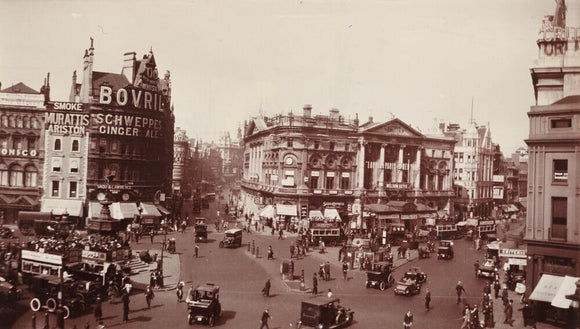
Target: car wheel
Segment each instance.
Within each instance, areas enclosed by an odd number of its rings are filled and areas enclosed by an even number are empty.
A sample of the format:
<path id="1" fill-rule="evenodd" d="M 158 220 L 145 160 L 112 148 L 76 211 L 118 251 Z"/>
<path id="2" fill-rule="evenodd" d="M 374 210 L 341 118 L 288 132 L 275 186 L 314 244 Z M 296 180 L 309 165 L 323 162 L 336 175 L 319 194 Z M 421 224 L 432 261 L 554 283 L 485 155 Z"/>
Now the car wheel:
<path id="1" fill-rule="evenodd" d="M 33 298 L 30 302 L 30 307 L 34 312 L 39 311 L 41 307 L 41 303 L 39 299 L 37 298 Z"/>
<path id="2" fill-rule="evenodd" d="M 53 298 L 49 298 L 46 302 L 46 306 L 48 311 L 50 312 L 54 312 L 56 310 L 57 304 L 56 300 Z"/>
<path id="3" fill-rule="evenodd" d="M 68 319 L 69 318 L 71 314 L 70 309 L 67 305 L 64 305 L 63 308 L 63 315 L 64 319 Z"/>
<path id="4" fill-rule="evenodd" d="M 211 315 L 210 316 L 208 322 L 209 326 L 212 327 L 214 326 L 215 319 L 213 314 Z"/>
<path id="5" fill-rule="evenodd" d="M 385 281 L 381 281 L 379 285 L 379 289 L 383 291 L 386 289 L 386 283 Z"/>

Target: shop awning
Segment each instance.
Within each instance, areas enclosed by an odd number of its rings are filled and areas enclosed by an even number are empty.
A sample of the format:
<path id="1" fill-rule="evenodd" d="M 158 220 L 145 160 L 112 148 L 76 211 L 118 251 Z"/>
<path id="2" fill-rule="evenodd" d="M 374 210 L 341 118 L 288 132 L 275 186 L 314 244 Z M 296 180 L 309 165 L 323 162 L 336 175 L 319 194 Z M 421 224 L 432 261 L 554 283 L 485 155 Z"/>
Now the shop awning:
<path id="1" fill-rule="evenodd" d="M 76 217 L 82 217 L 83 213 L 83 200 L 59 199 L 45 199 L 42 201 L 41 212 L 52 212 L 53 215 L 63 215 L 65 212 L 69 214 L 69 216 Z"/>
<path id="2" fill-rule="evenodd" d="M 89 204 L 89 208 L 88 217 L 91 218 L 95 218 L 100 217 L 100 211 L 101 213 L 102 205 L 98 202 L 90 202 Z M 109 206 L 111 217 L 112 218 L 117 220 L 121 220 L 124 219 L 123 214 L 119 205 L 119 203 L 114 203 Z"/>
<path id="3" fill-rule="evenodd" d="M 569 276 L 565 276 L 562 281 L 562 282 L 551 303 L 552 306 L 564 309 L 568 309 L 570 307 L 572 300 L 566 298 L 566 295 L 571 295 L 575 293 L 576 287 L 576 283 L 580 278 L 576 277 Z"/>
<path id="4" fill-rule="evenodd" d="M 342 221 L 337 209 L 332 208 L 328 208 L 324 210 L 324 217 L 331 220 L 338 221 Z"/>
<path id="5" fill-rule="evenodd" d="M 551 275 L 547 274 L 543 274 L 540 279 L 529 298 L 531 300 L 551 303 L 556 295 L 563 281 L 564 277 Z"/>
<path id="6" fill-rule="evenodd" d="M 324 216 L 320 210 L 311 210 L 309 213 L 308 217 L 311 219 L 319 219 L 319 220 L 324 218 Z"/>
<path id="7" fill-rule="evenodd" d="M 274 207 L 271 205 L 266 205 L 261 211 L 260 209 L 259 216 L 262 217 L 269 218 L 273 218 L 274 216 Z"/>
<path id="8" fill-rule="evenodd" d="M 508 258 L 508 264 L 511 265 L 525 266 L 527 265 L 527 261 L 526 259 L 518 258 Z"/>
<path id="9" fill-rule="evenodd" d="M 116 203 L 116 206 L 118 206 L 123 218 L 128 219 L 133 219 L 135 215 L 139 215 L 139 212 L 136 203 L 132 202 L 130 203 Z"/>
<path id="10" fill-rule="evenodd" d="M 297 210 L 296 205 L 291 205 L 277 204 L 276 207 L 276 213 L 277 215 L 288 216 L 297 216 Z"/>
<path id="11" fill-rule="evenodd" d="M 142 215 L 147 215 L 157 217 L 162 217 L 161 213 L 159 211 L 155 205 L 151 203 L 147 203 L 143 202 L 142 201 L 141 206 L 143 210 Z"/>

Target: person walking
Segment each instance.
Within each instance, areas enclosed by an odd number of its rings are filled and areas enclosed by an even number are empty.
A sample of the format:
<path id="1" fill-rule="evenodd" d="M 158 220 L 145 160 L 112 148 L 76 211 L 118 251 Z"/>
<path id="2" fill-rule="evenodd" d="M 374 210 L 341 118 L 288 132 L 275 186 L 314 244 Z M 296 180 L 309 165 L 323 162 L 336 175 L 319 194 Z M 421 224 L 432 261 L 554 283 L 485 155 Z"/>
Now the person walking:
<path id="1" fill-rule="evenodd" d="M 146 300 L 147 305 L 150 310 L 151 307 L 151 302 L 155 296 L 155 295 L 151 286 L 147 286 L 145 293 L 144 293 Z"/>
<path id="2" fill-rule="evenodd" d="M 271 289 L 271 284 L 270 279 L 267 279 L 267 280 L 263 289 L 262 288 L 262 292 L 263 296 L 269 297 L 270 287 Z"/>
<path id="3" fill-rule="evenodd" d="M 152 229 L 149 234 L 150 236 L 150 241 L 152 245 L 154 241 L 154 239 L 155 233 L 153 229 Z"/>
<path id="4" fill-rule="evenodd" d="M 325 282 L 326 281 L 330 281 L 330 263 L 328 260 L 324 265 Z"/>
<path id="5" fill-rule="evenodd" d="M 497 299 L 499 297 L 499 293 L 501 289 L 501 285 L 499 281 L 500 280 L 496 280 L 498 279 L 494 280 L 493 286 L 495 295 L 495 299 Z"/>
<path id="6" fill-rule="evenodd" d="M 198 258 L 199 252 L 199 245 L 197 244 L 196 243 L 194 247 L 195 253 L 195 257 Z"/>
<path id="7" fill-rule="evenodd" d="M 130 297 L 128 292 L 124 291 L 122 296 L 123 306 L 123 321 L 128 322 L 129 320 L 128 316 L 129 312 Z"/>
<path id="8" fill-rule="evenodd" d="M 524 325 L 525 328 L 529 325 L 533 328 L 535 328 L 535 320 L 534 311 L 532 307 L 526 302 L 521 310 L 522 310 L 522 314 Z"/>
<path id="9" fill-rule="evenodd" d="M 463 286 L 461 281 L 458 281 L 458 282 L 455 289 L 456 289 L 457 298 L 457 302 L 455 303 L 459 304 L 461 302 L 462 296 L 463 293 L 467 293 L 466 292 Z"/>
<path id="10" fill-rule="evenodd" d="M 410 310 L 408 310 L 404 317 L 404 323 L 403 321 L 404 327 L 404 329 L 410 329 L 413 323 L 413 316 Z"/>
<path id="11" fill-rule="evenodd" d="M 260 321 L 261 324 L 260 329 L 266 328 L 269 329 L 268 320 L 272 318 L 269 312 L 268 308 L 265 308 Z"/>
<path id="12" fill-rule="evenodd" d="M 344 280 L 347 280 L 348 264 L 345 260 L 342 265 L 343 274 Z"/>
<path id="13" fill-rule="evenodd" d="M 478 277 L 478 273 L 480 266 L 479 260 L 476 260 L 474 264 L 475 275 L 476 279 Z"/>
<path id="14" fill-rule="evenodd" d="M 504 309 L 507 305 L 509 301 L 508 296 L 508 292 L 507 287 L 504 286 L 502 289 L 502 300 L 504 307 Z"/>
<path id="15" fill-rule="evenodd" d="M 103 314 L 102 313 L 102 302 L 100 297 L 97 297 L 95 304 L 94 314 L 96 322 L 99 323 L 102 319 Z"/>
<path id="16" fill-rule="evenodd" d="M 317 274 L 318 273 L 314 272 L 312 280 L 312 293 L 313 295 L 317 295 L 318 293 L 318 283 Z"/>
<path id="17" fill-rule="evenodd" d="M 513 318 L 512 320 L 513 312 L 513 300 L 510 299 L 505 307 L 504 311 L 505 319 L 503 323 L 508 324 L 513 327 Z"/>
<path id="18" fill-rule="evenodd" d="M 183 292 L 184 282 L 180 280 L 177 286 L 176 292 L 177 298 L 177 302 L 180 303 L 182 302 L 183 296 Z"/>
<path id="19" fill-rule="evenodd" d="M 425 308 L 428 310 L 430 310 L 431 294 L 429 289 L 427 287 L 426 291 L 425 300 Z"/>

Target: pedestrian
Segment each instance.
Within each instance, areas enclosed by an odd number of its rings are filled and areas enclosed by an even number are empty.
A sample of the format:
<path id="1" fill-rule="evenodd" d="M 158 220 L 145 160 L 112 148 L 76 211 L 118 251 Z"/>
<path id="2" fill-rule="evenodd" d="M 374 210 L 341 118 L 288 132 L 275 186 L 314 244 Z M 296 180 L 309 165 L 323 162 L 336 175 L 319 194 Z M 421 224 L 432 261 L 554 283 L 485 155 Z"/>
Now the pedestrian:
<path id="1" fill-rule="evenodd" d="M 153 229 L 151 229 L 150 234 L 150 239 L 152 245 L 154 241 L 154 238 L 155 234 Z"/>
<path id="2" fill-rule="evenodd" d="M 178 282 L 176 292 L 177 298 L 177 302 L 180 303 L 182 302 L 183 292 L 184 283 L 183 281 L 179 281 L 179 284 Z"/>
<path id="3" fill-rule="evenodd" d="M 194 247 L 195 253 L 195 257 L 198 258 L 199 252 L 199 245 L 197 244 L 196 243 Z"/>
<path id="4" fill-rule="evenodd" d="M 283 239 L 283 230 L 281 227 L 279 230 L 279 234 L 278 238 L 279 240 Z"/>
<path id="5" fill-rule="evenodd" d="M 404 323 L 404 329 L 410 329 L 413 323 L 413 316 L 410 310 L 408 310 L 405 315 L 403 325 Z"/>
<path id="6" fill-rule="evenodd" d="M 32 329 L 36 329 L 36 312 L 32 314 Z"/>
<path id="7" fill-rule="evenodd" d="M 487 282 L 484 287 L 483 290 L 484 293 L 487 294 L 491 294 L 491 287 L 489 282 Z"/>
<path id="8" fill-rule="evenodd" d="M 480 266 L 479 260 L 476 260 L 474 264 L 475 275 L 476 279 L 478 277 L 478 273 Z"/>
<path id="9" fill-rule="evenodd" d="M 508 324 L 513 327 L 513 321 L 512 317 L 513 313 L 513 300 L 510 299 L 504 309 L 505 320 L 502 322 Z"/>
<path id="10" fill-rule="evenodd" d="M 99 323 L 102 319 L 103 314 L 102 313 L 102 304 L 100 296 L 99 298 L 98 296 L 96 300 L 94 314 L 96 322 Z"/>
<path id="11" fill-rule="evenodd" d="M 292 243 L 289 248 L 290 250 L 289 249 L 290 254 L 290 258 L 293 258 L 294 256 L 295 251 L 295 247 L 293 243 Z"/>
<path id="12" fill-rule="evenodd" d="M 477 305 L 474 305 L 470 312 L 471 319 L 471 323 L 476 326 L 479 325 L 479 311 Z"/>
<path id="13" fill-rule="evenodd" d="M 129 308 L 130 300 L 129 293 L 125 291 L 122 296 L 123 306 L 123 321 L 128 322 L 129 320 L 128 316 L 129 312 Z"/>
<path id="14" fill-rule="evenodd" d="M 535 328 L 535 320 L 534 311 L 532 307 L 526 302 L 521 310 L 522 310 L 522 314 L 524 323 L 524 327 L 526 327 L 529 325 L 533 327 L 531 328 Z"/>
<path id="15" fill-rule="evenodd" d="M 425 308 L 428 310 L 430 310 L 430 307 L 431 295 L 430 291 L 427 287 L 426 291 L 425 300 Z"/>
<path id="16" fill-rule="evenodd" d="M 318 284 L 317 273 L 315 272 L 313 273 L 312 284 L 312 293 L 313 295 L 317 295 L 318 293 Z"/>
<path id="17" fill-rule="evenodd" d="M 151 307 L 151 301 L 154 299 L 155 295 L 151 286 L 147 286 L 146 290 L 144 294 L 146 299 L 147 305 L 150 310 Z"/>
<path id="18" fill-rule="evenodd" d="M 466 305 L 463 312 L 463 322 L 461 327 L 460 327 L 461 329 L 468 328 L 466 329 L 470 328 L 471 324 L 471 315 L 470 311 L 469 306 L 467 303 Z"/>
<path id="19" fill-rule="evenodd" d="M 330 265 L 329 261 L 327 261 L 324 266 L 324 268 L 325 280 L 328 281 L 330 280 Z"/>
<path id="20" fill-rule="evenodd" d="M 463 286 L 461 281 L 458 281 L 457 285 L 456 286 L 457 302 L 455 303 L 459 304 L 460 303 L 462 298 L 462 294 L 466 292 Z"/>
<path id="21" fill-rule="evenodd" d="M 331 298 L 333 294 L 330 288 L 329 288 L 327 293 L 327 297 L 330 298 Z"/>
<path id="22" fill-rule="evenodd" d="M 502 300 L 504 307 L 504 309 L 507 305 L 509 301 L 508 298 L 508 291 L 506 286 L 505 285 L 502 289 Z"/>
<path id="23" fill-rule="evenodd" d="M 269 312 L 268 308 L 265 308 L 260 321 L 261 324 L 260 329 L 266 328 L 269 329 L 268 321 L 271 317 L 272 318 Z"/>
<path id="24" fill-rule="evenodd" d="M 270 287 L 271 289 L 271 284 L 270 279 L 267 279 L 267 280 L 263 289 L 262 288 L 262 292 L 263 296 L 269 297 Z"/>
<path id="25" fill-rule="evenodd" d="M 347 280 L 348 264 L 345 260 L 342 265 L 343 274 L 344 280 Z"/>
<path id="26" fill-rule="evenodd" d="M 499 292 L 501 289 L 501 285 L 499 281 L 499 280 L 495 279 L 493 285 L 495 296 L 496 300 L 499 296 Z"/>
<path id="27" fill-rule="evenodd" d="M 90 329 L 90 326 L 89 321 L 86 321 L 85 325 L 85 329 Z"/>
<path id="28" fill-rule="evenodd" d="M 152 270 L 150 274 L 150 285 L 148 285 L 152 287 L 155 286 L 156 280 L 157 282 L 156 277 L 156 272 Z"/>

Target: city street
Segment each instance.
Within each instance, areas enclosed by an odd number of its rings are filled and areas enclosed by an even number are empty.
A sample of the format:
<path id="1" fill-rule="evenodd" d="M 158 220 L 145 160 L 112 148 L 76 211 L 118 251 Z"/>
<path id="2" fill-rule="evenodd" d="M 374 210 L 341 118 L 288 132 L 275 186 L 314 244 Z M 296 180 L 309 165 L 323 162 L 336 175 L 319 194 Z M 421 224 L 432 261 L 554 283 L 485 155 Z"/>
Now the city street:
<path id="1" fill-rule="evenodd" d="M 399 326 L 406 311 L 411 310 L 414 315 L 414 328 L 459 328 L 462 322 L 461 313 L 464 303 L 456 304 L 455 286 L 458 280 L 462 281 L 466 290 L 466 302 L 470 304 L 480 303 L 485 279 L 475 279 L 473 265 L 474 259 L 481 259 L 484 251 L 474 251 L 472 242 L 464 240 L 455 240 L 455 258 L 451 260 L 437 260 L 434 254 L 428 259 L 413 260 L 395 270 L 395 279 L 399 279 L 408 268 L 418 265 L 428 276 L 428 280 L 419 295 L 408 297 L 394 295 L 391 287 L 384 291 L 365 288 L 366 273 L 357 269 L 348 272 L 348 280 L 343 280 L 338 256 L 338 248 L 328 248 L 324 254 L 312 249 L 303 259 L 294 259 L 296 276 L 304 269 L 306 291 L 300 291 L 295 284 L 291 287 L 281 280 L 280 267 L 282 261 L 289 258 L 289 247 L 295 236 L 290 235 L 281 240 L 269 231 L 244 233 L 242 247 L 234 249 L 219 249 L 218 244 L 225 234 L 215 231 L 213 223 L 215 219 L 216 207 L 215 201 L 199 215 L 209 219 L 209 241 L 198 243 L 200 249 L 198 259 L 194 255 L 193 228 L 189 227 L 185 233 L 170 233 L 177 241 L 177 251 L 181 260 L 180 276 L 186 283 L 184 295 L 190 286 L 210 282 L 220 286 L 220 300 L 222 304 L 222 316 L 215 325 L 221 328 L 258 328 L 260 316 L 264 307 L 268 307 L 272 316 L 270 328 L 288 328 L 299 319 L 301 301 L 312 297 L 308 291 L 311 286 L 312 276 L 320 264 L 327 261 L 331 262 L 331 281 L 319 281 L 319 293 L 324 294 L 330 289 L 343 305 L 352 308 L 355 312 L 352 328 L 391 328 Z M 104 324 L 109 328 L 156 328 L 160 327 L 187 328 L 186 303 L 177 303 L 174 286 L 157 291 L 151 309 L 147 309 L 144 295 L 140 293 L 131 297 L 130 322 L 122 322 L 122 303 L 103 303 Z M 92 328 L 97 327 L 93 316 L 89 311 L 87 314 L 67 321 L 67 328 L 84 328 L 87 320 Z M 27 311 L 12 328 L 31 328 L 32 311 Z M 501 301 L 497 300 L 495 304 L 497 328 L 504 328 Z M 522 327 L 517 295 L 513 295 L 515 327 Z M 271 296 L 266 298 L 261 295 L 261 290 L 267 278 L 272 280 Z M 425 288 L 430 288 L 432 296 L 431 310 L 427 311 L 424 307 Z M 139 242 L 139 248 L 159 248 L 160 239 L 152 246 L 147 238 Z M 267 260 L 265 253 L 268 245 L 272 246 L 275 253 L 275 260 Z M 253 242 L 259 250 L 258 258 L 250 253 L 247 246 Z M 37 328 L 44 324 L 43 314 L 38 314 Z M 537 328 L 550 327 L 543 324 Z M 230 227 L 236 224 L 231 222 Z"/>

